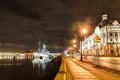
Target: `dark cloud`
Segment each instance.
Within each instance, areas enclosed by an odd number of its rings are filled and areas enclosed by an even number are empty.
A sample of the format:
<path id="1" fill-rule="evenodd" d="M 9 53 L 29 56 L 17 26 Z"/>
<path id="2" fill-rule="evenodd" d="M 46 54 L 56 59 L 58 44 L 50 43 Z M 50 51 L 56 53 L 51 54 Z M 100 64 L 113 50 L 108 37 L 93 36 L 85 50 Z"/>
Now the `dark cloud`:
<path id="1" fill-rule="evenodd" d="M 19 44 L 21 49 L 21 46 L 25 46 L 22 48 L 29 49 L 33 49 L 37 48 L 37 41 L 41 40 L 41 41 L 46 43 L 49 46 L 46 46 L 50 49 L 51 47 L 53 51 L 53 48 L 56 48 L 57 52 L 58 50 L 62 50 L 65 48 L 67 41 L 71 38 L 73 29 L 73 27 L 72 25 L 77 22 L 82 22 L 87 23 L 85 22 L 89 17 L 90 23 L 93 27 L 93 28 L 99 23 L 101 19 L 101 15 L 105 13 L 108 14 L 110 19 L 120 19 L 120 10 L 119 12 L 120 5 L 120 1 L 118 0 L 73 0 L 0 0 L 0 39 L 1 43 L 8 43 L 14 46 L 16 46 L 15 44 L 18 44 L 17 47 Z"/>

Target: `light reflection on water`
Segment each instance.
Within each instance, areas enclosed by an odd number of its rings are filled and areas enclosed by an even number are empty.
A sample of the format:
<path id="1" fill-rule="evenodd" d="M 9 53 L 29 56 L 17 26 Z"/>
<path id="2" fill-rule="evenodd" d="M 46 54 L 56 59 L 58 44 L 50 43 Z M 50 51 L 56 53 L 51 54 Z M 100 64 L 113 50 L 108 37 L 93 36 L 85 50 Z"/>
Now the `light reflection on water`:
<path id="1" fill-rule="evenodd" d="M 0 60 L 0 80 L 54 80 L 52 79 L 56 76 L 55 75 L 57 72 L 59 65 L 60 64 L 54 64 L 50 62 L 45 61 L 41 61 L 38 57 L 38 59 L 28 60 L 12 60 L 14 59 L 8 60 Z"/>
<path id="2" fill-rule="evenodd" d="M 47 62 L 39 58 L 36 58 L 32 60 L 33 66 L 33 73 L 37 73 L 38 75 L 44 71 L 45 71 Z"/>

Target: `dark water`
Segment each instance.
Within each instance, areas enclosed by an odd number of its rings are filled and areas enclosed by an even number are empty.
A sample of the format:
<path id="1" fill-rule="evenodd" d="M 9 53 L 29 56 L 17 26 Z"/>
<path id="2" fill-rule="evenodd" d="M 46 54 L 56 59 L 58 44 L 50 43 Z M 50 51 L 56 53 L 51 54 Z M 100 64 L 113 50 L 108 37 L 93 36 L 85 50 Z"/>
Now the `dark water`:
<path id="1" fill-rule="evenodd" d="M 0 60 L 0 80 L 54 80 L 54 78 L 56 75 L 59 68 L 60 62 L 58 63 L 51 63 L 50 61 L 48 62 L 44 62 L 39 59 L 36 59 L 32 60 Z"/>

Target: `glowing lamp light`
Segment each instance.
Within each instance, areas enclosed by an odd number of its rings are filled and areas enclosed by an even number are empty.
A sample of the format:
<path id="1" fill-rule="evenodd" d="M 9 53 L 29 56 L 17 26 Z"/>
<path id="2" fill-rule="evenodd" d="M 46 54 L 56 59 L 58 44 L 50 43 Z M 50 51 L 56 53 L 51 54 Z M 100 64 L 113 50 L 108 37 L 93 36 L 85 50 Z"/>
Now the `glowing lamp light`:
<path id="1" fill-rule="evenodd" d="M 87 31 L 88 30 L 84 29 L 83 28 L 82 33 L 87 33 Z"/>
<path id="2" fill-rule="evenodd" d="M 73 45 L 74 49 L 77 45 L 75 44 Z"/>
<path id="3" fill-rule="evenodd" d="M 69 49 L 72 50 L 71 46 Z"/>
<path id="4" fill-rule="evenodd" d="M 73 40 L 73 43 L 76 43 L 76 40 Z"/>

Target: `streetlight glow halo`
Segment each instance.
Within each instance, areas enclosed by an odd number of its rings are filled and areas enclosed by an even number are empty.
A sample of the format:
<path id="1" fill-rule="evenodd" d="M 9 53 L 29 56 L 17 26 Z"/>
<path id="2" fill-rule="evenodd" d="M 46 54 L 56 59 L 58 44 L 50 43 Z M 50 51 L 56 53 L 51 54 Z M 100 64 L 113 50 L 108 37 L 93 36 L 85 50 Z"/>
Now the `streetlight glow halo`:
<path id="1" fill-rule="evenodd" d="M 86 29 L 82 29 L 82 33 L 87 33 L 87 30 Z"/>

